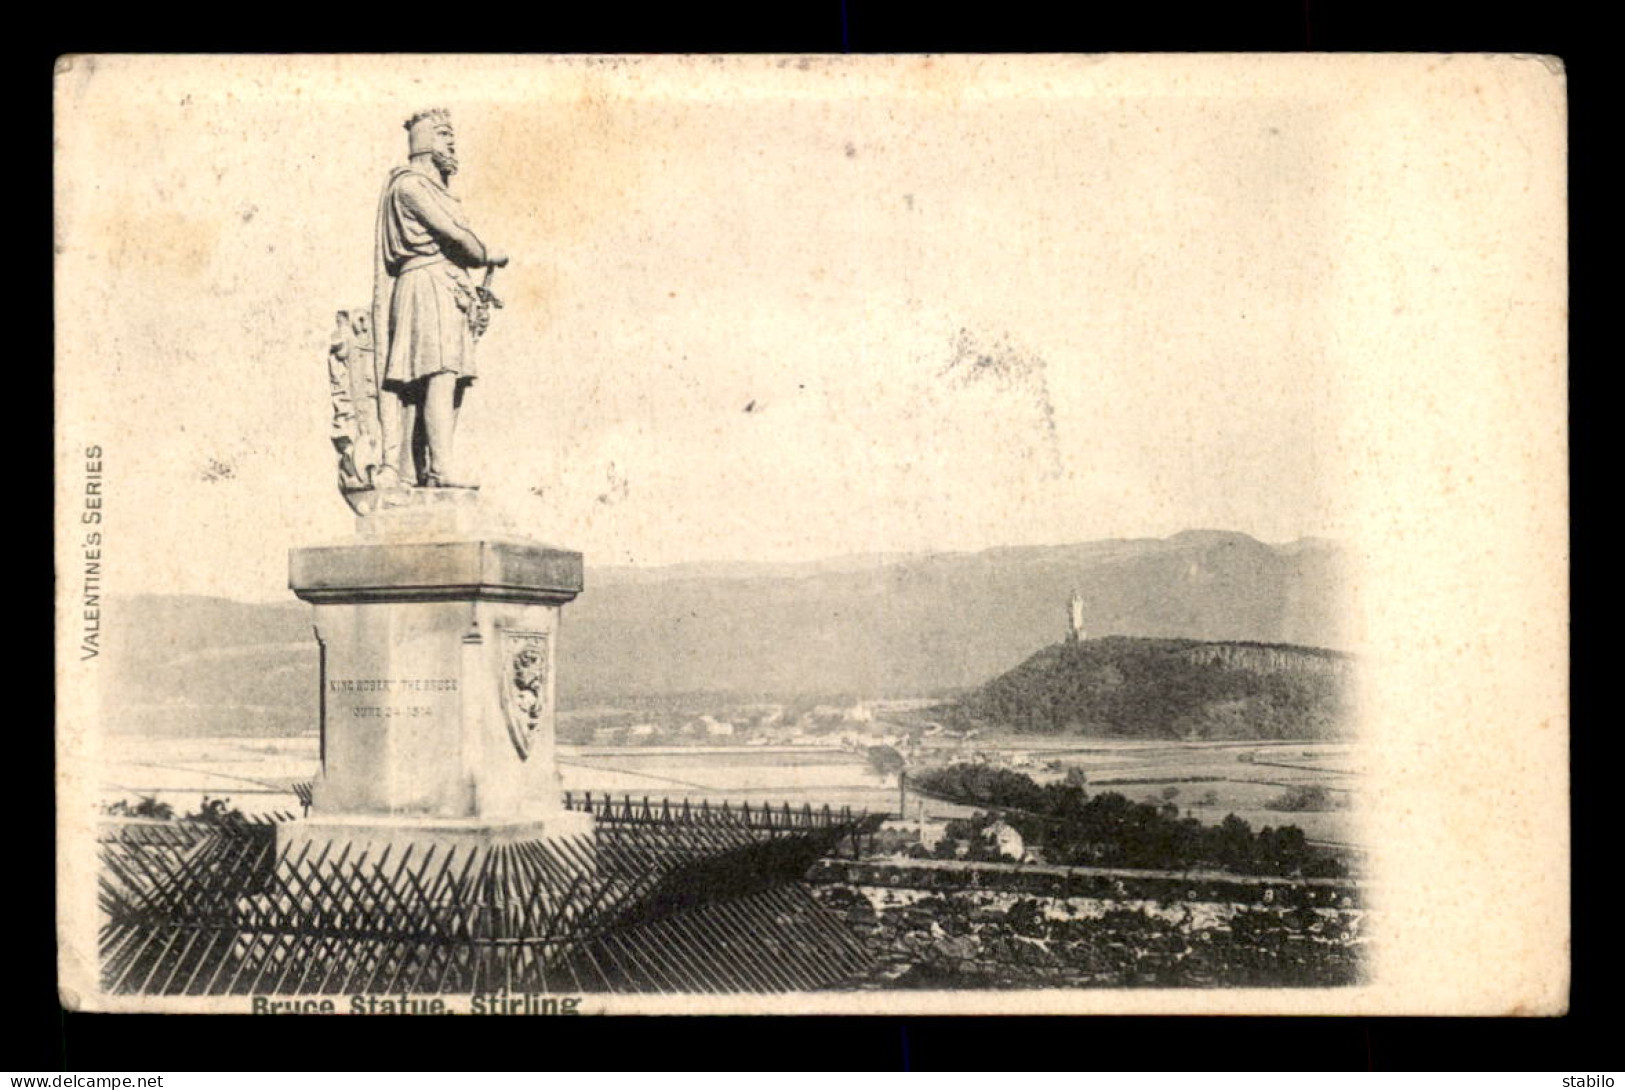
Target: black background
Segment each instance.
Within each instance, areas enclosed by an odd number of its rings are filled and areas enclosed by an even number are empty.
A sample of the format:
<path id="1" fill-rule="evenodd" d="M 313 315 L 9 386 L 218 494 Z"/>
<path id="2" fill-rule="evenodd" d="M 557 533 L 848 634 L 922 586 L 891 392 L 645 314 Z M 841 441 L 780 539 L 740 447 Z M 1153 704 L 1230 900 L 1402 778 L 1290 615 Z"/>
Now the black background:
<path id="1" fill-rule="evenodd" d="M 50 696 L 17 702 L 12 728 L 18 763 L 4 781 L 13 788 L 6 866 L 0 876 L 8 942 L 0 979 L 11 1012 L 0 1028 L 0 1071 L 139 1072 L 210 1069 L 633 1069 L 1530 1070 L 1597 1071 L 1624 1067 L 1614 1031 L 1617 895 L 1606 874 L 1620 855 L 1602 777 L 1615 775 L 1614 722 L 1597 723 L 1583 671 L 1576 671 L 1574 695 L 1574 977 L 1570 1015 L 1554 1019 L 1307 1018 L 968 1018 L 355 1019 L 88 1015 L 62 1012 L 55 994 Z M 1556 2 L 1510 6 L 1332 2 L 1143 4 L 797 2 L 790 0 L 736 12 L 719 5 L 666 4 L 646 12 L 633 5 L 400 7 L 353 17 L 286 6 L 198 11 L 146 7 L 119 15 L 77 7 L 26 55 L 9 54 L 48 141 L 51 61 L 59 52 L 455 50 L 638 52 L 1486 51 L 1557 54 L 1567 64 L 1571 106 L 1571 208 L 1574 281 L 1583 285 L 1596 245 L 1589 131 L 1600 64 L 1589 51 L 1604 29 Z M 1587 394 L 1583 368 L 1588 294 L 1576 287 L 1573 298 L 1574 500 L 1583 526 L 1589 464 L 1583 411 L 1609 402 Z M 40 389 L 32 427 L 42 428 L 19 472 L 29 494 L 50 503 L 49 389 Z M 1598 596 L 1581 594 L 1574 614 L 1575 662 L 1584 665 Z M 51 570 L 49 541 L 12 566 L 14 587 L 34 585 L 24 572 Z M 47 664 L 12 675 L 13 695 L 46 688 Z M 12 631 L 49 657 L 49 642 L 18 617 Z M 29 325 L 51 352 L 48 298 Z M 12 374 L 31 372 L 43 388 L 50 377 L 18 358 Z M 39 578 L 40 607 L 50 607 L 50 581 Z M 1575 548 L 1575 572 L 1587 572 L 1587 549 Z M 1496 912 L 1495 890 L 1485 890 L 1483 912 Z M 50 202 L 48 166 L 41 187 Z"/>

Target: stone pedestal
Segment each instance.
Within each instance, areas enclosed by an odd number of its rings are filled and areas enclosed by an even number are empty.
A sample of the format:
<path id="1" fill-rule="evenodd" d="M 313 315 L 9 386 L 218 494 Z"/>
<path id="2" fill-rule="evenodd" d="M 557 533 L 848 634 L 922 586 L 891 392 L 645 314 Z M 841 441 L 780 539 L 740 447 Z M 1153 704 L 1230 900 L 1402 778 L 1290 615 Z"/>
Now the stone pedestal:
<path id="1" fill-rule="evenodd" d="M 482 847 L 526 839 L 580 835 L 591 830 L 591 816 L 564 811 L 554 751 L 555 663 L 561 607 L 582 591 L 582 555 L 521 538 L 484 511 L 470 489 L 405 490 L 397 504 L 357 518 L 357 536 L 337 544 L 296 549 L 290 552 L 290 586 L 301 599 L 313 603 L 321 666 L 321 766 L 308 819 L 278 829 L 283 844 L 320 841 Z"/>

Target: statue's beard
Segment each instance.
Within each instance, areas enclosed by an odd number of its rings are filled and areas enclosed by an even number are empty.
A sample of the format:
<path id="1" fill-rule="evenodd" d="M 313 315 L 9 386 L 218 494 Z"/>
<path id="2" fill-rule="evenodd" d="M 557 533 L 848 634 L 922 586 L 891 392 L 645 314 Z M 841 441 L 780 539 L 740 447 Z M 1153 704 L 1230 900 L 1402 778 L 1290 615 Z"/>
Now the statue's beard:
<path id="1" fill-rule="evenodd" d="M 444 177 L 448 178 L 456 174 L 458 170 L 458 162 L 454 155 L 437 151 L 431 151 L 431 159 L 437 169 Z"/>

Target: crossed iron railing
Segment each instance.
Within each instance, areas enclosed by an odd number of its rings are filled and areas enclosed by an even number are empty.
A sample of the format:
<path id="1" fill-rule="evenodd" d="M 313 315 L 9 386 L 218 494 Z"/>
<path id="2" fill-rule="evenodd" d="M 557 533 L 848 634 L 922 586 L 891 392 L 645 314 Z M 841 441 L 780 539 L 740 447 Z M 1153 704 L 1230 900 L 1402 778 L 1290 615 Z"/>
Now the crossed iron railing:
<path id="1" fill-rule="evenodd" d="M 588 813 L 617 824 L 695 824 L 745 828 L 775 834 L 817 829 L 838 829 L 849 832 L 872 817 L 867 812 L 855 814 L 848 806 L 837 810 L 827 805 L 815 809 L 810 803 L 797 808 L 786 802 L 778 805 L 760 803 L 754 807 L 747 801 L 736 805 L 724 800 L 714 805 L 707 799 L 695 801 L 684 798 L 674 803 L 669 797 L 655 801 L 646 795 L 638 800 L 626 793 L 618 799 L 609 793 L 598 794 L 588 791 L 578 796 L 573 792 L 564 792 L 564 808 Z"/>
<path id="2" fill-rule="evenodd" d="M 101 828 L 102 982 L 109 993 L 171 995 L 546 992 L 784 992 L 829 987 L 865 973 L 872 961 L 857 938 L 812 898 L 801 878 L 818 858 L 877 825 L 882 816 L 801 808 L 653 804 L 588 796 L 568 803 L 595 816 L 594 834 L 459 850 L 373 848 L 335 839 L 277 849 L 276 827 L 290 816 L 216 822 L 110 821 Z"/>

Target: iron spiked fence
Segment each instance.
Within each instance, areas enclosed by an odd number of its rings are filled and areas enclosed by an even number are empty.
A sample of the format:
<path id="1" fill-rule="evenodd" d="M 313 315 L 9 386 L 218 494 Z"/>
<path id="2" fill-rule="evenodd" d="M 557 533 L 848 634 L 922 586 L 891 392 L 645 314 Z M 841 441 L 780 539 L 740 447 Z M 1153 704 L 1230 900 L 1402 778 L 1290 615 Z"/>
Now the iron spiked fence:
<path id="1" fill-rule="evenodd" d="M 781 808 L 677 806 L 583 798 L 578 806 L 597 818 L 593 835 L 464 848 L 374 846 L 334 840 L 277 846 L 276 828 L 292 815 L 222 824 L 147 821 L 106 823 L 100 834 L 103 986 L 111 993 L 177 995 L 546 992 L 743 992 L 807 990 L 836 984 L 865 972 L 870 959 L 854 935 L 812 898 L 801 878 L 819 857 L 872 822 L 867 815 Z"/>

